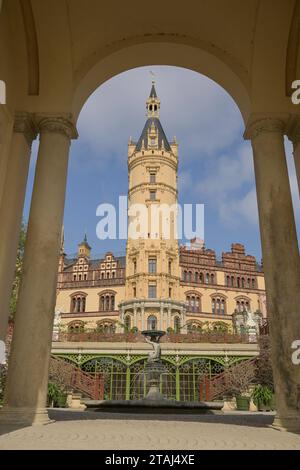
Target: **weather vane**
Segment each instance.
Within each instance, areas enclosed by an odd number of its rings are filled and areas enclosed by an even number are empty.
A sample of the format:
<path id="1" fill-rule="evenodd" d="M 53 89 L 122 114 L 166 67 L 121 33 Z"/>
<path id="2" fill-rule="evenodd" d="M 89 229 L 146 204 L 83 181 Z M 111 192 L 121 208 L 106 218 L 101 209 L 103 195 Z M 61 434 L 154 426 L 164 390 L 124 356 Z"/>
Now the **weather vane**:
<path id="1" fill-rule="evenodd" d="M 150 70 L 150 74 L 152 77 L 152 83 L 155 83 L 155 73 L 154 72 Z"/>

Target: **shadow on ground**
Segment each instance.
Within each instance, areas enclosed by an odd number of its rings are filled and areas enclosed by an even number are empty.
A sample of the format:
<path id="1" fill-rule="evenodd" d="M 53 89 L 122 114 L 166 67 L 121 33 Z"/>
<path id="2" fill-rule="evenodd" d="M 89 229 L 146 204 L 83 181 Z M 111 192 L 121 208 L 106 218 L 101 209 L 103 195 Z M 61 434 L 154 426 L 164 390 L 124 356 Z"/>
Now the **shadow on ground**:
<path id="1" fill-rule="evenodd" d="M 102 412 L 54 409 L 48 409 L 50 418 L 56 421 L 100 420 L 118 420 L 122 419 L 126 420 L 167 421 L 178 421 L 206 423 L 218 423 L 244 426 L 265 427 L 272 424 L 275 414 L 274 412 L 265 413 L 243 412 L 227 412 L 223 414 L 184 414 L 164 413 L 166 414 L 148 413 Z"/>
<path id="2" fill-rule="evenodd" d="M 48 409 L 50 419 L 56 422 L 91 420 L 118 420 L 161 421 L 197 422 L 202 423 L 216 423 L 240 426 L 266 427 L 272 424 L 275 414 L 272 412 L 268 413 L 240 412 L 227 412 L 223 414 L 179 414 L 169 413 L 163 414 L 137 413 L 81 411 L 65 409 Z M 20 425 L 0 425 L 0 436 L 28 427 Z"/>

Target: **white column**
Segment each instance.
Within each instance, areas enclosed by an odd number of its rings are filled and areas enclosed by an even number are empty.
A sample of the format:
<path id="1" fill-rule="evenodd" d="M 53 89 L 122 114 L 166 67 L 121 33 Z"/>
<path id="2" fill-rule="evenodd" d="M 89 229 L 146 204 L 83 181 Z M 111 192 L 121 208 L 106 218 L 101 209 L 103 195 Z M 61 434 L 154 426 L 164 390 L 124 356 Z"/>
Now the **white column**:
<path id="1" fill-rule="evenodd" d="M 0 205 L 0 296 L 1 300 L 0 323 L 0 340 L 5 338 L 9 313 L 9 307 L 11 292 L 15 271 L 15 266 L 22 216 L 30 158 L 32 141 L 36 136 L 36 130 L 31 117 L 28 113 L 18 113 L 15 117 L 13 132 L 4 186 L 2 202 Z"/>
<path id="2" fill-rule="evenodd" d="M 181 328 L 181 332 L 183 333 L 187 333 L 186 316 L 186 311 L 182 306 L 181 308 L 181 323 L 182 321 Z"/>
<path id="3" fill-rule="evenodd" d="M 160 330 L 163 330 L 163 305 L 161 305 L 160 308 L 160 324 L 159 326 Z"/>
<path id="4" fill-rule="evenodd" d="M 283 137 L 284 123 L 278 119 L 267 118 L 255 122 L 250 125 L 246 134 L 251 140 L 253 151 L 262 248 L 268 310 L 271 319 L 270 330 L 273 369 L 276 391 L 276 402 L 278 414 L 273 424 L 282 429 L 300 432 L 300 413 L 299 404 L 300 382 L 300 367 L 292 362 L 292 342 L 300 339 L 299 307 L 300 303 L 300 272 L 299 253 L 291 195 L 285 154 Z"/>
<path id="5" fill-rule="evenodd" d="M 169 305 L 168 310 L 168 314 L 167 319 L 168 317 L 166 329 L 169 327 L 173 328 L 171 320 L 171 308 Z"/>
<path id="6" fill-rule="evenodd" d="M 145 309 L 143 304 L 141 308 L 142 322 L 142 332 L 145 328 L 145 325 L 144 327 L 145 321 L 145 317 L 144 319 L 145 315 Z"/>
<path id="7" fill-rule="evenodd" d="M 51 343 L 54 314 L 62 222 L 64 206 L 70 139 L 76 135 L 73 125 L 66 118 L 50 116 L 41 118 L 39 123 L 40 131 L 40 141 L 28 227 L 23 268 L 23 275 L 19 295 L 6 389 L 5 404 L 0 413 L 1 422 L 29 425 L 48 422 L 48 416 L 45 408 L 46 404 L 49 360 L 51 351 Z"/>

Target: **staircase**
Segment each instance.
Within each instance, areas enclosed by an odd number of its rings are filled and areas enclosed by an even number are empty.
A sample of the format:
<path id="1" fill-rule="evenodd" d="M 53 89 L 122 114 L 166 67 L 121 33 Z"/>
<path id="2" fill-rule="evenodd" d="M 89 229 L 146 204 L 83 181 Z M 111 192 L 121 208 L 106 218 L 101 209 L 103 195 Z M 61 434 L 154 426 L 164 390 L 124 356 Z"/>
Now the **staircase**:
<path id="1" fill-rule="evenodd" d="M 228 373 L 229 369 L 211 378 L 204 376 L 199 385 L 199 397 L 200 401 L 212 401 L 223 396 L 225 394 L 231 392 L 231 386 Z M 251 364 L 255 366 L 257 358 L 251 358 L 251 359 L 243 361 L 242 364 L 246 365 Z M 241 363 L 236 364 L 238 365 L 233 365 L 230 369 L 240 367 Z M 253 367 L 253 380 L 255 377 L 255 367 Z"/>
<path id="2" fill-rule="evenodd" d="M 49 377 L 50 380 L 54 380 L 57 384 L 74 389 L 94 400 L 104 400 L 104 380 L 103 375 L 99 374 L 92 375 L 83 371 L 78 367 L 60 358 L 52 356 L 50 360 Z"/>

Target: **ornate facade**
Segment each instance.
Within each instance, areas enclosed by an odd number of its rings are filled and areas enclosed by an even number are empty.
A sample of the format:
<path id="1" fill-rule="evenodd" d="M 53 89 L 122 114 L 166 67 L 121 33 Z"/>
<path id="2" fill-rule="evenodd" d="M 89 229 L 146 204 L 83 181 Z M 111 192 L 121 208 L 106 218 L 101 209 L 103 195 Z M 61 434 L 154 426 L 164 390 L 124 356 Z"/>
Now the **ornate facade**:
<path id="1" fill-rule="evenodd" d="M 102 259 L 91 259 L 91 250 L 86 237 L 79 245 L 77 258 L 67 259 L 62 246 L 59 267 L 56 310 L 60 312 L 61 322 L 70 331 L 81 331 L 85 329 L 96 329 L 110 333 L 154 328 L 185 333 L 212 323 L 217 326 L 221 320 L 231 328 L 233 313 L 244 311 L 259 312 L 266 317 L 265 286 L 262 268 L 253 256 L 246 255 L 244 246 L 233 242 L 230 252 L 222 253 L 221 260 L 217 259 L 215 251 L 205 248 L 204 243 L 196 239 L 191 241 L 190 246 L 179 246 L 176 237 L 176 210 L 170 210 L 167 222 L 169 236 L 165 238 L 162 215 L 157 211 L 157 224 L 154 232 L 152 224 L 139 238 L 132 236 L 129 230 L 125 256 L 117 257 L 111 252 L 106 253 Z M 129 226 L 135 204 L 142 204 L 146 208 L 148 221 L 152 218 L 156 207 L 162 204 L 175 208 L 177 201 L 178 146 L 175 137 L 172 143 L 168 141 L 159 119 L 160 102 L 153 83 L 147 103 L 147 119 L 139 140 L 135 143 L 130 139 L 128 146 L 128 163 L 129 179 L 128 202 Z"/>

